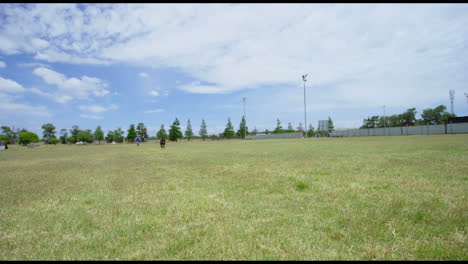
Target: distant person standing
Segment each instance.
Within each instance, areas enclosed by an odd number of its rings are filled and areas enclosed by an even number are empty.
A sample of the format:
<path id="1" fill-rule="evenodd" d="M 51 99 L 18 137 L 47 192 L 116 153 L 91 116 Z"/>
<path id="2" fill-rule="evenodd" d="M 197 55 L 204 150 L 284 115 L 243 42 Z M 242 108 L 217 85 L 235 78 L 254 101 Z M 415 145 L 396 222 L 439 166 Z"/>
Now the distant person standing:
<path id="1" fill-rule="evenodd" d="M 136 139 L 137 147 L 139 146 L 139 142 L 140 140 L 138 135 Z"/>

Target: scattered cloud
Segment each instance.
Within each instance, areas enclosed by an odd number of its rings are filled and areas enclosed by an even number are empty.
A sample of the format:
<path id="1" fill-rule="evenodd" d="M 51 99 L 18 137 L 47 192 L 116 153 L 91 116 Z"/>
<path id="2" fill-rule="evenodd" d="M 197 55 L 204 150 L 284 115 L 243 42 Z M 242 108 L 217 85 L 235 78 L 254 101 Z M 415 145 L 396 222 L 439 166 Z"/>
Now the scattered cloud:
<path id="1" fill-rule="evenodd" d="M 80 105 L 79 108 L 80 110 L 95 113 L 99 113 L 112 110 L 117 110 L 118 108 L 118 106 L 114 104 L 112 104 L 108 107 L 104 107 L 99 105 Z"/>
<path id="2" fill-rule="evenodd" d="M 156 91 L 152 90 L 149 92 L 149 96 L 150 95 L 155 97 L 159 95 L 160 94 Z"/>
<path id="3" fill-rule="evenodd" d="M 6 63 L 2 61 L 0 61 L 0 68 L 5 68 L 6 67 Z"/>
<path id="4" fill-rule="evenodd" d="M 1 77 L 0 78 L 0 92 L 7 93 L 12 93 L 25 92 L 26 90 L 23 86 L 14 81 L 9 79 L 5 79 Z"/>
<path id="5" fill-rule="evenodd" d="M 36 75 L 42 78 L 46 83 L 54 85 L 58 88 L 54 93 L 57 97 L 56 101 L 60 103 L 65 103 L 75 98 L 81 99 L 85 99 L 92 95 L 97 96 L 103 96 L 109 93 L 109 91 L 105 89 L 107 86 L 107 84 L 101 80 L 93 77 L 83 76 L 80 78 L 68 78 L 64 75 L 53 70 L 42 67 L 37 68 L 32 72 Z"/>
<path id="6" fill-rule="evenodd" d="M 144 72 L 140 73 L 139 72 L 139 76 L 146 78 L 148 77 L 148 74 Z"/>
<path id="7" fill-rule="evenodd" d="M 81 119 L 82 118 L 88 119 L 92 119 L 99 120 L 104 118 L 102 116 L 90 115 L 84 114 L 80 114 Z"/>
<path id="8" fill-rule="evenodd" d="M 157 113 L 164 112 L 164 109 L 157 109 L 153 110 L 149 110 L 143 112 L 146 114 L 153 113 Z"/>

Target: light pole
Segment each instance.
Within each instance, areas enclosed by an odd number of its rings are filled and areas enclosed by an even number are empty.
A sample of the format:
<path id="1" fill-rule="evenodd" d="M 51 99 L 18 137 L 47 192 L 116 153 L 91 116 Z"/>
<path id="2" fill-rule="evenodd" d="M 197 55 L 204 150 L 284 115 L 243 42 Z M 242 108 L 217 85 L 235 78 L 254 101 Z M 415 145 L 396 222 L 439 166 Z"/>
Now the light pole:
<path id="1" fill-rule="evenodd" d="M 305 86 L 306 78 L 308 74 L 304 74 L 306 75 L 302 75 L 302 77 L 304 84 L 304 111 L 305 121 L 304 135 L 308 135 L 307 134 L 305 131 L 307 131 L 306 114 L 306 97 Z"/>
<path id="2" fill-rule="evenodd" d="M 243 100 L 244 106 L 244 118 L 245 122 L 244 127 L 244 140 L 246 136 L 246 120 L 245 107 L 245 103 L 246 99 L 244 96 Z"/>

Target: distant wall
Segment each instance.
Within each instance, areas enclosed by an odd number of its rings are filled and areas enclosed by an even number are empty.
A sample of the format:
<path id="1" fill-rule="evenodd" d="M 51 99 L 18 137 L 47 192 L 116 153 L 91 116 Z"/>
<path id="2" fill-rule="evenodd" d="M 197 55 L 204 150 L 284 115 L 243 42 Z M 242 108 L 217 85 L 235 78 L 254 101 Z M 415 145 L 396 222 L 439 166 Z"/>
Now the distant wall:
<path id="1" fill-rule="evenodd" d="M 345 137 L 350 136 L 390 136 L 413 135 L 419 135 L 442 134 L 451 134 L 468 133 L 468 123 L 455 123 L 451 124 L 432 125 L 420 126 L 395 127 L 385 128 L 380 128 L 358 129 L 337 130 L 332 133 L 332 136 L 341 136 Z"/>
<path id="2" fill-rule="evenodd" d="M 294 138 L 303 138 L 303 133 L 287 133 L 283 134 L 277 134 L 259 135 L 250 135 L 246 136 L 246 139 L 275 139 Z"/>

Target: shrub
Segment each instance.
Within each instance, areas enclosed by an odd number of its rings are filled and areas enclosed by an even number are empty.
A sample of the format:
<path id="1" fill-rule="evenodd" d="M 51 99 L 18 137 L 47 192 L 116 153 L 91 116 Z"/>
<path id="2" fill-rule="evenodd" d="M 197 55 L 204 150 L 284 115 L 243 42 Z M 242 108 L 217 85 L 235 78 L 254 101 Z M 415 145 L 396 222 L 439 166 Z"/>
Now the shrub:
<path id="1" fill-rule="evenodd" d="M 53 138 L 49 139 L 49 144 L 54 144 L 54 145 L 60 142 L 60 140 L 56 138 Z"/>
<path id="2" fill-rule="evenodd" d="M 18 139 L 18 143 L 25 145 L 29 144 L 30 143 L 36 142 L 40 142 L 38 135 L 32 132 L 23 132 L 19 137 Z"/>

